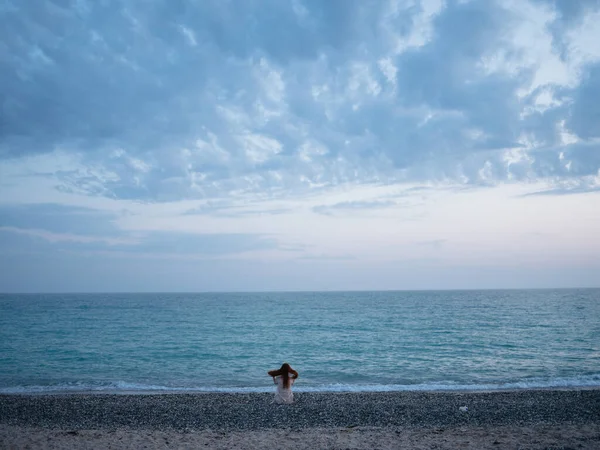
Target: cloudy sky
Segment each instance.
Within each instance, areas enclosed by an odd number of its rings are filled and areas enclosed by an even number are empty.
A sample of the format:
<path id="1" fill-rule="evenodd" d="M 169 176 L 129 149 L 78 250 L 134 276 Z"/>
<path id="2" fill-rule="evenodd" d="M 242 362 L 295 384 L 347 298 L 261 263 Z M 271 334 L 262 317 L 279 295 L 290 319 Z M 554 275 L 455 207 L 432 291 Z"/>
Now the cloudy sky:
<path id="1" fill-rule="evenodd" d="M 600 0 L 152 0 L 2 0 L 0 10 L 0 291 L 152 291 L 409 289 L 599 286 L 600 276 Z"/>

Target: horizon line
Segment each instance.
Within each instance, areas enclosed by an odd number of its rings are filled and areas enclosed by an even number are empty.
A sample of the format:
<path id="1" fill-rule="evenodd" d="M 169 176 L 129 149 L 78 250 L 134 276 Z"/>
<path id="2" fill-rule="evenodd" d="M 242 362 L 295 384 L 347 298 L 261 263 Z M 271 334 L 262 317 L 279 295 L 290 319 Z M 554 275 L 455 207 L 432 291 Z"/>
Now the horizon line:
<path id="1" fill-rule="evenodd" d="M 49 291 L 45 292 L 39 291 L 26 291 L 0 292 L 0 295 L 40 295 L 45 294 L 60 295 L 67 294 L 71 295 L 76 294 L 96 295 L 105 294 L 275 294 L 298 293 L 355 293 L 378 292 L 446 292 L 473 291 L 502 291 L 565 290 L 591 290 L 600 289 L 600 286 L 582 286 L 578 287 L 530 287 L 516 288 L 512 287 L 500 288 L 474 288 L 420 289 L 350 289 L 346 290 L 342 289 L 320 290 L 233 290 L 229 291 L 225 290 L 187 291 Z"/>

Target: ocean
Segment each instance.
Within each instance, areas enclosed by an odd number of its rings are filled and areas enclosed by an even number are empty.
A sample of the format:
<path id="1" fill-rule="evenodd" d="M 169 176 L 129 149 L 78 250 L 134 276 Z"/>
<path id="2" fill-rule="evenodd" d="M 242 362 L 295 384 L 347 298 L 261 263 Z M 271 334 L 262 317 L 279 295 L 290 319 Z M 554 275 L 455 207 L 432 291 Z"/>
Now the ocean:
<path id="1" fill-rule="evenodd" d="M 0 294 L 0 393 L 99 392 L 270 392 L 275 388 L 266 372 L 288 362 L 301 374 L 294 388 L 298 392 L 333 391 L 474 390 L 600 386 L 600 289 L 565 289 L 557 290 L 520 290 L 356 292 L 145 294 Z"/>

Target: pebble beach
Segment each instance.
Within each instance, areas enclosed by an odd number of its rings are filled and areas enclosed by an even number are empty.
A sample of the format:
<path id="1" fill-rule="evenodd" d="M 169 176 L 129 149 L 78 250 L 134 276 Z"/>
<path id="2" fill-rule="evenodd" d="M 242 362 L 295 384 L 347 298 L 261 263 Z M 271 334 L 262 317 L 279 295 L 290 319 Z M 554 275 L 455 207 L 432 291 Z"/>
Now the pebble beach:
<path id="1" fill-rule="evenodd" d="M 600 389 L 570 389 L 566 390 L 529 390 L 476 392 L 296 393 L 294 405 L 274 405 L 272 394 L 112 394 L 0 395 L 0 448 L 270 448 L 379 448 L 600 448 Z"/>

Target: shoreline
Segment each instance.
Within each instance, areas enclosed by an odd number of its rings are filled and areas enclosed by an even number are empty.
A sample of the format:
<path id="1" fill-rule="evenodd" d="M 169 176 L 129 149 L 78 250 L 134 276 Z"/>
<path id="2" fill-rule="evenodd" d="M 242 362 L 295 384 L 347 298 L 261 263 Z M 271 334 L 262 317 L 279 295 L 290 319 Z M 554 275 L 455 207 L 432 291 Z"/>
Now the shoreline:
<path id="1" fill-rule="evenodd" d="M 149 396 L 156 395 L 266 395 L 273 393 L 273 388 L 262 387 L 255 390 L 224 390 L 208 390 L 189 388 L 157 389 L 130 389 L 94 389 L 70 390 L 26 391 L 4 392 L 0 391 L 0 397 L 21 396 L 42 396 L 99 395 Z M 600 390 L 600 385 L 583 384 L 583 385 L 536 386 L 526 387 L 509 387 L 487 388 L 483 387 L 472 389 L 461 388 L 417 389 L 397 389 L 347 390 L 319 390 L 308 387 L 295 388 L 294 393 L 299 395 L 310 394 L 370 394 L 425 393 L 446 393 L 467 394 L 490 393 L 504 393 L 528 391 L 565 391 Z"/>
<path id="2" fill-rule="evenodd" d="M 290 405 L 273 404 L 273 394 L 198 393 L 194 394 L 88 394 L 0 395 L 0 448 L 232 448 L 285 448 L 296 449 L 329 448 L 449 448 L 497 449 L 510 448 L 569 448 L 600 449 L 600 389 L 587 387 L 580 389 L 546 389 L 481 392 L 380 392 L 358 393 L 295 393 L 295 403 Z M 461 411 L 460 406 L 468 406 L 468 411 Z"/>

